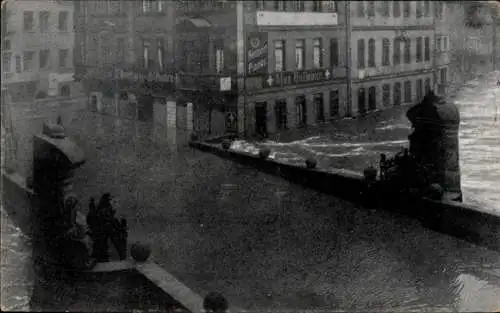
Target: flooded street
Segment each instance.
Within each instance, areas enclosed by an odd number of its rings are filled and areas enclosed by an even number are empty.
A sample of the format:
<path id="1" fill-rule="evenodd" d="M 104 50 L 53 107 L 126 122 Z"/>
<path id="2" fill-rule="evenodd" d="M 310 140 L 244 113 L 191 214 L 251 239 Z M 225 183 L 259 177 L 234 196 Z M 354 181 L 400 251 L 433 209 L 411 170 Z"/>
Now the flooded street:
<path id="1" fill-rule="evenodd" d="M 369 210 L 348 202 L 293 185 L 283 180 L 189 148 L 186 144 L 186 134 L 174 130 L 85 111 L 68 112 L 62 116 L 69 132 L 84 148 L 89 161 L 77 173 L 76 190 L 85 209 L 88 198 L 106 191 L 112 192 L 120 206 L 117 211 L 129 219 L 130 241 L 150 242 L 153 250 L 152 258 L 191 288 L 202 295 L 214 290 L 222 291 L 234 305 L 245 309 L 290 311 L 300 309 L 346 310 L 441 311 L 489 311 L 498 308 L 500 296 L 500 254 L 426 229 L 414 220 L 384 212 Z M 36 132 L 38 120 L 27 123 L 18 115 L 16 130 Z M 28 140 L 19 145 L 24 156 L 29 155 L 31 146 Z"/>
<path id="2" fill-rule="evenodd" d="M 381 153 L 393 154 L 401 150 L 401 146 L 407 146 L 407 137 L 411 130 L 410 122 L 405 117 L 407 108 L 394 108 L 387 111 L 376 112 L 355 121 L 344 120 L 315 129 L 299 132 L 289 137 L 274 138 L 262 144 L 271 148 L 273 157 L 292 163 L 303 163 L 304 157 L 311 155 L 318 159 L 320 168 L 343 168 L 360 172 L 369 165 L 377 165 Z M 500 75 L 499 71 L 480 76 L 467 83 L 454 94 L 449 95 L 449 101 L 454 101 L 460 109 L 461 116 L 460 139 L 460 156 L 462 175 L 462 187 L 464 195 L 464 202 L 480 205 L 486 209 L 500 212 L 500 133 L 500 87 L 496 85 Z M 315 135 L 308 135 L 309 131 Z"/>

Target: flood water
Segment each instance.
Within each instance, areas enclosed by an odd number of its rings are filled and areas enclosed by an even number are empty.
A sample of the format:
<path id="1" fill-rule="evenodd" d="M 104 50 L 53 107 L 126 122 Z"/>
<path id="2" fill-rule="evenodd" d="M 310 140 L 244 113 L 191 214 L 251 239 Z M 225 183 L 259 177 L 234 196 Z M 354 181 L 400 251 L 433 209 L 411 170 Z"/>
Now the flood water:
<path id="1" fill-rule="evenodd" d="M 192 150 L 186 146 L 186 135 L 178 131 L 84 111 L 73 111 L 63 110 L 63 119 L 70 134 L 84 147 L 88 161 L 76 174 L 75 190 L 80 197 L 84 210 L 89 197 L 109 190 L 119 205 L 118 212 L 128 218 L 131 242 L 139 241 L 151 244 L 153 259 L 191 288 L 202 295 L 214 290 L 224 293 L 235 306 L 251 310 L 296 311 L 300 309 L 324 310 L 431 311 L 490 311 L 500 308 L 500 253 L 425 229 L 415 220 L 381 211 L 369 210 L 352 203 L 304 189 L 280 179 L 211 155 Z M 31 110 L 25 109 L 16 115 L 16 131 L 28 133 L 19 145 L 23 155 L 30 155 L 29 134 L 37 133 L 40 120 L 47 118 L 55 119 L 53 111 L 43 114 L 37 109 L 38 119 L 29 119 Z M 483 111 L 462 109 L 464 118 L 463 137 L 483 129 L 481 143 L 489 165 L 493 165 L 494 150 L 486 150 L 488 139 L 496 134 L 491 127 L 466 126 L 473 116 L 483 114 L 477 120 L 489 123 L 486 104 Z M 468 164 L 479 164 L 481 155 L 473 150 L 473 143 L 465 141 L 462 145 L 463 181 L 466 191 L 496 177 L 491 172 L 480 183 Z M 2 271 L 11 267 L 13 258 L 4 258 L 4 251 L 9 252 L 7 237 L 20 237 L 15 227 L 14 232 L 2 235 Z M 5 299 L 17 299 L 2 279 L 2 306 Z M 482 82 L 469 87 L 479 90 L 489 90 Z M 29 289 L 29 284 L 24 281 L 21 288 Z M 486 191 L 484 198 L 492 199 Z M 472 176 L 472 183 L 465 181 Z"/>
<path id="2" fill-rule="evenodd" d="M 494 210 L 500 213 L 500 143 L 500 87 L 496 85 L 500 76 L 500 71 L 482 75 L 466 84 L 455 93 L 448 95 L 448 100 L 454 102 L 459 108 L 461 116 L 460 135 L 460 157 L 464 202 L 479 205 L 486 210 Z M 302 164 L 305 156 L 314 156 L 318 161 L 319 166 L 325 168 L 344 168 L 360 172 L 367 166 L 378 164 L 379 154 L 384 153 L 392 154 L 401 150 L 402 146 L 407 146 L 407 137 L 411 130 L 411 126 L 405 115 L 407 108 L 396 108 L 389 112 L 377 112 L 360 121 L 341 121 L 335 125 L 323 127 L 315 135 L 298 134 L 291 140 L 271 140 L 258 144 L 270 147 L 272 151 L 271 156 L 286 162 Z M 357 127 L 353 128 L 348 123 L 358 123 Z M 232 148 L 242 149 L 241 144 Z"/>
<path id="3" fill-rule="evenodd" d="M 500 254 L 426 229 L 414 220 L 380 211 L 367 210 L 354 204 L 293 185 L 283 180 L 186 147 L 184 134 L 136 122 L 81 111 L 72 114 L 67 128 L 84 147 L 89 162 L 77 173 L 76 189 L 85 208 L 88 197 L 108 191 L 115 195 L 119 213 L 129 219 L 130 241 L 150 242 L 153 251 L 152 258 L 191 288 L 202 295 L 214 290 L 223 292 L 234 305 L 245 309 L 291 311 L 299 309 L 336 310 L 431 311 L 490 311 L 498 307 L 500 296 Z"/>

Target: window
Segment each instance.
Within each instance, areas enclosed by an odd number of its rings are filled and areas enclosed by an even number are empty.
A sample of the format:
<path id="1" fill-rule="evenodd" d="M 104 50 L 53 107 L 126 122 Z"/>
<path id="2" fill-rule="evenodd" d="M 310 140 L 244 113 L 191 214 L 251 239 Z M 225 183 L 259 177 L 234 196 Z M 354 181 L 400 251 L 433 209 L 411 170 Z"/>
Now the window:
<path id="1" fill-rule="evenodd" d="M 7 39 L 4 39 L 2 43 L 3 43 L 2 50 L 10 50 L 11 48 L 11 41 Z"/>
<path id="2" fill-rule="evenodd" d="M 159 68 L 162 69 L 165 67 L 164 60 L 165 62 L 165 40 L 162 38 L 158 38 L 157 41 L 157 60 Z"/>
<path id="3" fill-rule="evenodd" d="M 385 66 L 389 66 L 390 64 L 390 43 L 389 39 L 385 38 L 383 38 L 382 43 L 382 65 Z"/>
<path id="4" fill-rule="evenodd" d="M 401 104 L 402 97 L 401 94 L 401 84 L 402 83 L 398 82 L 394 84 L 393 96 L 394 106 L 397 106 Z"/>
<path id="5" fill-rule="evenodd" d="M 216 48 L 216 69 L 217 73 L 222 73 L 224 70 L 224 51 L 223 47 L 220 46 Z"/>
<path id="6" fill-rule="evenodd" d="M 29 31 L 33 29 L 34 25 L 34 12 L 32 11 L 27 11 L 23 12 L 23 19 L 24 29 L 25 31 Z"/>
<path id="7" fill-rule="evenodd" d="M 375 15 L 375 1 L 368 1 L 367 15 L 370 17 L 374 17 Z"/>
<path id="8" fill-rule="evenodd" d="M 441 70 L 440 68 L 440 80 L 441 84 L 446 84 L 447 82 L 447 70 L 446 68 L 442 68 Z"/>
<path id="9" fill-rule="evenodd" d="M 404 41 L 404 61 L 407 65 L 408 64 L 411 62 L 411 39 L 409 38 L 405 38 Z"/>
<path id="10" fill-rule="evenodd" d="M 257 0 L 256 2 L 255 0 L 256 8 L 259 10 L 265 9 L 265 0 Z"/>
<path id="11" fill-rule="evenodd" d="M 339 65 L 339 50 L 338 39 L 336 38 L 332 38 L 330 41 L 330 63 L 331 67 L 338 67 Z"/>
<path id="12" fill-rule="evenodd" d="M 334 117 L 339 115 L 340 111 L 339 109 L 340 104 L 339 97 L 339 92 L 338 90 L 334 90 L 330 92 L 330 117 Z"/>
<path id="13" fill-rule="evenodd" d="M 15 57 L 16 71 L 18 73 L 22 72 L 22 68 L 21 57 L 20 55 L 16 55 Z"/>
<path id="14" fill-rule="evenodd" d="M 404 16 L 405 18 L 410 17 L 411 13 L 411 5 L 410 1 L 405 1 L 403 2 L 404 10 Z"/>
<path id="15" fill-rule="evenodd" d="M 443 16 L 444 6 L 442 2 L 440 1 L 434 3 L 435 11 L 435 17 L 441 19 Z"/>
<path id="16" fill-rule="evenodd" d="M 443 50 L 446 51 L 448 50 L 448 39 L 447 37 L 443 37 Z"/>
<path id="17" fill-rule="evenodd" d="M 60 11 L 58 17 L 58 29 L 61 31 L 67 31 L 68 17 L 68 12 L 66 11 Z"/>
<path id="18" fill-rule="evenodd" d="M 368 108 L 371 112 L 372 111 L 376 110 L 377 99 L 376 94 L 376 88 L 377 87 L 373 86 L 369 88 L 368 93 Z"/>
<path id="19" fill-rule="evenodd" d="M 145 41 L 143 41 L 143 68 L 149 68 L 149 61 L 150 57 L 149 52 L 150 45 L 149 42 Z"/>
<path id="20" fill-rule="evenodd" d="M 359 88 L 358 91 L 358 112 L 362 115 L 364 115 L 366 112 L 366 100 L 365 89 L 363 88 Z"/>
<path id="21" fill-rule="evenodd" d="M 423 83 L 422 79 L 418 79 L 416 82 L 416 93 L 417 101 L 421 101 L 422 97 L 423 89 Z"/>
<path id="22" fill-rule="evenodd" d="M 357 4 L 357 16 L 360 17 L 364 17 L 365 15 L 364 1 L 358 1 L 356 2 Z"/>
<path id="23" fill-rule="evenodd" d="M 275 71 L 278 72 L 285 70 L 285 47 L 286 45 L 284 41 L 280 40 L 276 41 L 275 42 L 275 49 L 274 53 L 275 61 Z"/>
<path id="24" fill-rule="evenodd" d="M 11 63 L 12 53 L 10 52 L 3 52 L 2 59 L 2 69 L 4 73 L 9 73 L 12 71 L 12 67 Z"/>
<path id="25" fill-rule="evenodd" d="M 387 17 L 391 16 L 390 15 L 390 2 L 388 1 L 382 1 L 382 16 Z"/>
<path id="26" fill-rule="evenodd" d="M 416 42 L 416 62 L 418 63 L 422 62 L 422 47 L 423 49 L 422 42 L 423 37 L 417 37 Z"/>
<path id="27" fill-rule="evenodd" d="M 430 1 L 426 0 L 425 2 L 424 0 L 424 13 L 425 17 L 429 17 L 430 15 Z"/>
<path id="28" fill-rule="evenodd" d="M 159 12 L 164 12 L 164 0 L 156 0 L 156 11 Z M 116 1 L 111 1 L 114 2 Z"/>
<path id="29" fill-rule="evenodd" d="M 430 39 L 429 37 L 425 37 L 424 46 L 424 57 L 425 61 L 430 61 Z"/>
<path id="30" fill-rule="evenodd" d="M 42 69 L 47 68 L 49 64 L 49 62 L 50 50 L 41 50 L 39 53 L 39 68 Z"/>
<path id="31" fill-rule="evenodd" d="M 294 11 L 304 11 L 304 1 L 302 0 L 293 0 L 293 7 Z"/>
<path id="32" fill-rule="evenodd" d="M 298 127 L 306 124 L 307 123 L 307 119 L 306 102 L 305 96 L 297 96 L 295 102 L 296 106 L 297 120 Z"/>
<path id="33" fill-rule="evenodd" d="M 277 128 L 278 129 L 282 130 L 287 129 L 287 104 L 286 99 L 279 99 L 281 100 L 276 100 L 275 105 L 275 114 L 276 118 Z"/>
<path id="34" fill-rule="evenodd" d="M 316 120 L 317 122 L 321 122 L 325 120 L 324 111 L 324 98 L 323 93 L 318 93 L 314 95 L 314 99 L 316 114 Z"/>
<path id="35" fill-rule="evenodd" d="M 358 39 L 357 48 L 358 68 L 363 69 L 365 68 L 365 44 L 364 39 Z"/>
<path id="36" fill-rule="evenodd" d="M 411 81 L 405 81 L 404 84 L 404 102 L 407 103 L 411 103 L 412 101 L 412 86 Z"/>
<path id="37" fill-rule="evenodd" d="M 40 14 L 39 15 L 40 31 L 43 32 L 48 32 L 49 28 L 49 22 L 50 12 L 46 11 L 42 11 L 38 13 Z"/>
<path id="38" fill-rule="evenodd" d="M 61 68 L 65 68 L 67 65 L 68 57 L 69 53 L 68 49 L 60 49 L 59 52 L 59 67 Z"/>
<path id="39" fill-rule="evenodd" d="M 313 11 L 316 12 L 321 12 L 322 10 L 322 1 L 318 0 L 313 0 Z"/>
<path id="40" fill-rule="evenodd" d="M 368 67 L 372 67 L 371 68 L 375 67 L 375 40 L 373 39 L 369 39 L 368 46 Z"/>
<path id="41" fill-rule="evenodd" d="M 302 70 L 304 69 L 305 57 L 305 52 L 304 54 L 305 48 L 305 44 L 304 40 L 297 40 L 295 49 L 296 65 L 296 69 L 298 70 Z"/>
<path id="42" fill-rule="evenodd" d="M 394 1 L 393 4 L 393 15 L 396 19 L 397 18 L 401 16 L 401 6 L 400 1 Z"/>
<path id="43" fill-rule="evenodd" d="M 390 105 L 390 84 L 384 84 L 382 87 L 382 95 L 383 105 L 387 107 L 388 106 Z"/>
<path id="44" fill-rule="evenodd" d="M 430 78 L 426 78 L 425 81 L 425 94 L 427 94 L 431 89 L 431 82 Z"/>
<path id="45" fill-rule="evenodd" d="M 401 62 L 401 48 L 402 38 L 400 37 L 398 37 L 394 39 L 394 43 L 393 60 L 394 65 L 399 65 Z"/>
<path id="46" fill-rule="evenodd" d="M 323 66 L 323 59 L 322 54 L 323 50 L 322 45 L 322 40 L 321 38 L 317 38 L 313 40 L 313 64 L 315 68 L 322 68 Z"/>
<path id="47" fill-rule="evenodd" d="M 416 16 L 417 18 L 421 18 L 423 16 L 422 7 L 422 3 L 423 5 L 422 1 L 418 1 L 414 2 L 416 3 Z"/>
<path id="48" fill-rule="evenodd" d="M 284 11 L 285 9 L 285 0 L 275 0 L 274 3 L 274 9 L 277 11 Z"/>
<path id="49" fill-rule="evenodd" d="M 143 0 L 142 3 L 142 12 L 144 13 L 148 13 L 152 11 L 152 9 L 153 5 L 152 0 Z"/>
<path id="50" fill-rule="evenodd" d="M 436 40 L 436 51 L 442 51 L 442 44 L 441 37 L 437 37 Z"/>
<path id="51" fill-rule="evenodd" d="M 116 51 L 117 60 L 119 63 L 123 63 L 125 60 L 125 38 L 117 38 L 117 42 L 116 46 L 117 52 Z"/>

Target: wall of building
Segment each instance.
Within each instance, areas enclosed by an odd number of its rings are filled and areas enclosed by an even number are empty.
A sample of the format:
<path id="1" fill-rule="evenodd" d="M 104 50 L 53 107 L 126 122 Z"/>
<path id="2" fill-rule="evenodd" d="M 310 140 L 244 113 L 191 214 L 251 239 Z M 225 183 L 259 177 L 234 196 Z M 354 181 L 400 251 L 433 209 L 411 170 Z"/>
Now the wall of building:
<path id="1" fill-rule="evenodd" d="M 49 76 L 53 73 L 73 73 L 73 50 L 75 35 L 73 28 L 73 5 L 71 1 L 47 1 L 23 0 L 21 1 L 9 1 L 7 5 L 9 15 L 6 24 L 8 31 L 6 36 L 1 39 L 10 41 L 10 50 L 2 49 L 3 59 L 10 57 L 10 71 L 3 66 L 3 83 L 11 86 L 14 99 L 16 94 L 33 96 L 33 90 L 47 91 L 49 87 Z M 24 12 L 33 12 L 33 27 L 27 31 L 24 26 Z M 40 68 L 40 52 L 44 49 L 50 51 L 46 67 Z M 46 31 L 41 29 L 40 16 L 41 11 L 47 11 L 49 15 Z M 65 29 L 59 29 L 59 12 L 67 12 Z M 60 50 L 67 50 L 67 55 L 65 64 L 60 63 Z M 32 60 L 28 63 L 23 60 L 27 53 L 32 53 Z M 16 66 L 16 56 L 19 56 L 21 62 Z"/>

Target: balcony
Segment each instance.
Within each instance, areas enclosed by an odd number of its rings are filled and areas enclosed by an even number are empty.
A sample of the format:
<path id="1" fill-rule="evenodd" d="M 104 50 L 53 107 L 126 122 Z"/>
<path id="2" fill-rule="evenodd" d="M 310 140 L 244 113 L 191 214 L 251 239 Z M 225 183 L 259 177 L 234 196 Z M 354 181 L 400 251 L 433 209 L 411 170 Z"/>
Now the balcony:
<path id="1" fill-rule="evenodd" d="M 338 16 L 336 12 L 302 12 L 304 11 L 296 12 L 270 11 L 262 11 L 260 10 L 256 12 L 256 19 L 255 19 L 257 26 L 333 26 L 338 25 Z"/>
<path id="2" fill-rule="evenodd" d="M 326 69 L 313 69 L 309 70 L 277 72 L 266 75 L 251 75 L 246 78 L 246 91 L 254 91 L 272 88 L 282 88 L 287 86 L 307 84 L 329 81 L 333 78 L 330 71 Z"/>

